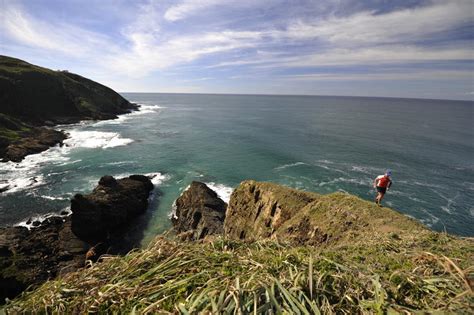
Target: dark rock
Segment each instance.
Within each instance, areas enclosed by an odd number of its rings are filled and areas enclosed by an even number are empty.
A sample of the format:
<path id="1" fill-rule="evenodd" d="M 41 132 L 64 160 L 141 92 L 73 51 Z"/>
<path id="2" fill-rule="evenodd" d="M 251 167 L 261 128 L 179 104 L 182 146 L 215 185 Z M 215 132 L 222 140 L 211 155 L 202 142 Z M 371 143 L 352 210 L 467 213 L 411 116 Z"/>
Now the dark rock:
<path id="1" fill-rule="evenodd" d="M 63 216 L 68 216 L 70 213 L 68 211 L 64 210 L 60 212 L 60 215 Z"/>
<path id="2" fill-rule="evenodd" d="M 75 234 L 82 239 L 93 243 L 100 242 L 107 238 L 109 234 L 127 225 L 132 219 L 145 212 L 148 206 L 148 198 L 153 186 L 150 180 L 145 176 L 134 175 L 127 178 L 116 180 L 110 176 L 106 176 L 102 177 L 98 185 L 91 194 L 86 195 L 76 194 L 71 201 L 72 221 L 72 229 Z"/>
<path id="3" fill-rule="evenodd" d="M 5 185 L 1 185 L 0 188 L 0 193 L 7 191 L 10 187 L 8 184 L 3 184 Z"/>
<path id="4" fill-rule="evenodd" d="M 208 235 L 219 234 L 223 233 L 223 226 L 227 204 L 219 198 L 217 194 L 203 183 L 199 182 L 193 181 L 190 186 L 176 201 L 176 213 L 172 220 L 173 225 L 176 232 L 181 234 L 181 236 L 187 239 L 196 240 L 201 239 Z"/>
<path id="5" fill-rule="evenodd" d="M 109 175 L 104 175 L 99 181 L 99 185 L 110 187 L 115 187 L 117 184 L 117 182 L 114 177 L 113 177 Z"/>
<path id="6" fill-rule="evenodd" d="M 42 152 L 57 144 L 62 144 L 62 141 L 67 138 L 66 134 L 62 132 L 42 127 L 43 128 L 34 128 L 32 132 L 25 134 L 23 138 L 8 145 L 5 150 L 4 157 L 5 160 L 9 160 L 15 162 L 20 162 L 24 157 L 28 155 Z"/>
<path id="7" fill-rule="evenodd" d="M 149 194 L 153 188 L 151 181 L 145 176 L 134 175 L 130 177 L 117 180 L 110 176 L 102 177 L 98 186 L 88 195 L 77 194 L 71 202 L 72 216 L 65 216 L 49 217 L 42 222 L 38 221 L 33 222 L 34 229 L 29 229 L 22 227 L 11 227 L 0 229 L 0 306 L 6 298 L 13 298 L 31 285 L 35 286 L 59 275 L 63 275 L 83 267 L 86 258 L 95 261 L 104 253 L 115 254 L 124 254 L 137 244 L 127 241 L 128 236 L 127 231 L 133 218 L 146 211 Z M 61 215 L 69 213 L 64 210 Z"/>
<path id="8" fill-rule="evenodd" d="M 61 269 L 68 268 L 72 270 L 76 270 L 82 266 L 84 262 L 84 257 L 89 245 L 79 239 L 71 232 L 69 219 L 65 222 L 60 218 L 53 217 L 46 220 L 34 229 L 29 230 L 23 227 L 10 227 L 0 229 L 0 304 L 3 304 L 5 298 L 12 298 L 20 293 L 30 285 L 38 285 L 51 278 L 53 278 L 60 273 Z"/>

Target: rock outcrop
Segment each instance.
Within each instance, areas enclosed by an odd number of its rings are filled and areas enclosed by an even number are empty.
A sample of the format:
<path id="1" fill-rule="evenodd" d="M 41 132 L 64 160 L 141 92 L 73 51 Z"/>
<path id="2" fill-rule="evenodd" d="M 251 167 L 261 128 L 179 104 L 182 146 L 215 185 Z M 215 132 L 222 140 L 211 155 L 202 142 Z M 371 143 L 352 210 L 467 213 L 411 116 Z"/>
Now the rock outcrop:
<path id="1" fill-rule="evenodd" d="M 175 214 L 172 221 L 175 231 L 184 239 L 196 240 L 201 239 L 208 235 L 223 234 L 223 227 L 227 205 L 223 200 L 218 197 L 217 193 L 212 190 L 203 183 L 199 182 L 193 181 L 186 191 L 176 200 Z"/>
<path id="2" fill-rule="evenodd" d="M 91 194 L 83 195 L 77 194 L 71 202 L 72 216 L 51 217 L 42 222 L 32 222 L 33 228 L 29 229 L 22 227 L 11 227 L 0 229 L 0 305 L 6 297 L 11 298 L 17 295 L 31 285 L 37 285 L 62 273 L 73 271 L 83 266 L 86 259 L 96 260 L 100 255 L 105 253 L 114 254 L 125 253 L 138 245 L 129 239 L 128 231 L 138 217 L 147 210 L 149 193 L 153 190 L 153 185 L 148 177 L 140 175 L 133 175 L 129 177 L 117 180 L 111 176 L 105 176 L 100 179 L 99 184 Z"/>
<path id="3" fill-rule="evenodd" d="M 9 160 L 15 162 L 20 162 L 24 157 L 28 155 L 42 152 L 57 144 L 62 144 L 63 140 L 67 138 L 67 135 L 65 133 L 44 127 L 40 127 L 38 128 L 34 128 L 23 138 L 19 140 L 8 145 L 4 150 L 4 159 Z"/>
<path id="4" fill-rule="evenodd" d="M 105 176 L 101 178 L 98 185 L 91 194 L 86 195 L 76 194 L 71 201 L 72 221 L 72 230 L 78 237 L 92 243 L 96 243 L 108 238 L 118 230 L 129 224 L 132 219 L 145 212 L 147 208 L 149 195 L 153 189 L 153 185 L 151 181 L 148 177 L 141 175 L 133 175 L 129 177 L 117 180 L 111 176 Z"/>
<path id="5" fill-rule="evenodd" d="M 229 238 L 251 240 L 266 238 L 272 238 L 296 244 L 305 244 L 323 246 L 330 244 L 349 242 L 363 239 L 368 235 L 393 233 L 400 237 L 404 235 L 412 235 L 414 231 L 423 231 L 427 229 L 414 220 L 388 208 L 381 208 L 372 203 L 352 195 L 340 192 L 327 195 L 321 195 L 314 193 L 297 190 L 271 183 L 244 181 L 233 192 L 227 209 L 224 227 L 224 235 Z"/>

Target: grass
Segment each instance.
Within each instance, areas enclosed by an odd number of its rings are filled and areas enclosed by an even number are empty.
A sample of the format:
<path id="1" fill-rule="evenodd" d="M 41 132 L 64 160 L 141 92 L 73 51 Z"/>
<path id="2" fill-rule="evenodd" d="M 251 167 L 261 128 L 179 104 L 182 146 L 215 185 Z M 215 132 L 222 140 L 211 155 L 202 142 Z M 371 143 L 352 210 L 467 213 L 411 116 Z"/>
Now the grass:
<path id="1" fill-rule="evenodd" d="M 117 314 L 121 313 L 170 314 L 220 313 L 231 314 L 349 314 L 366 313 L 371 314 L 431 312 L 468 314 L 474 306 L 473 291 L 471 285 L 474 269 L 471 265 L 473 252 L 472 240 L 463 240 L 436 233 L 415 237 L 410 241 L 397 239 L 394 235 L 330 249 L 320 249 L 309 246 L 291 246 L 271 241 L 260 241 L 249 243 L 218 238 L 201 243 L 178 242 L 164 236 L 157 237 L 148 248 L 134 251 L 123 257 L 104 257 L 101 263 L 90 263 L 90 267 L 46 283 L 35 290 L 27 292 L 6 306 L 7 313 L 40 313 L 57 314 L 88 313 Z"/>

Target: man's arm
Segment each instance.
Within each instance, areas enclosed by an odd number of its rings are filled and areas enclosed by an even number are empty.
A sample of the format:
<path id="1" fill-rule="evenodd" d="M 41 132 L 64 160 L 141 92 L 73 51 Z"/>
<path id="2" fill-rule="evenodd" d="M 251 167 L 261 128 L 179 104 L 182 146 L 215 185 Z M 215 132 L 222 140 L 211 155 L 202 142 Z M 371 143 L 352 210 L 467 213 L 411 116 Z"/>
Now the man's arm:
<path id="1" fill-rule="evenodd" d="M 373 186 L 375 189 L 378 181 L 378 178 L 375 178 L 373 184 Z"/>

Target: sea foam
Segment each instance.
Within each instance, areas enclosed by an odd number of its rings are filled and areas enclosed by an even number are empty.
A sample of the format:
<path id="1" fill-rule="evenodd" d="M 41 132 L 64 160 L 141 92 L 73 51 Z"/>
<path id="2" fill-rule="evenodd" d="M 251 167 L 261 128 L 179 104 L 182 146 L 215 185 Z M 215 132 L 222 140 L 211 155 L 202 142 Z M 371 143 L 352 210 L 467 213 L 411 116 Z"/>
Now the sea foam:
<path id="1" fill-rule="evenodd" d="M 110 120 L 105 120 L 96 122 L 92 125 L 94 126 L 113 125 L 122 124 L 131 119 L 135 117 L 158 112 L 161 109 L 167 108 L 165 107 L 157 105 L 151 105 L 139 104 L 140 108 L 136 111 L 118 116 L 118 118 Z"/>
<path id="2" fill-rule="evenodd" d="M 70 148 L 101 148 L 105 149 L 120 146 L 124 146 L 134 141 L 132 139 L 122 138 L 119 134 L 114 132 L 94 131 L 70 130 L 68 139 L 64 140 L 65 145 Z"/>
<path id="3" fill-rule="evenodd" d="M 205 184 L 211 189 L 215 191 L 219 197 L 220 198 L 227 203 L 229 203 L 230 197 L 233 191 L 233 188 L 222 184 L 211 182 Z"/>

